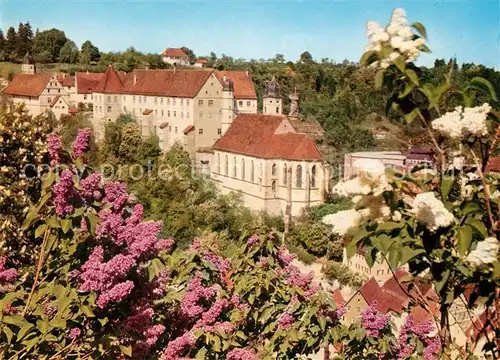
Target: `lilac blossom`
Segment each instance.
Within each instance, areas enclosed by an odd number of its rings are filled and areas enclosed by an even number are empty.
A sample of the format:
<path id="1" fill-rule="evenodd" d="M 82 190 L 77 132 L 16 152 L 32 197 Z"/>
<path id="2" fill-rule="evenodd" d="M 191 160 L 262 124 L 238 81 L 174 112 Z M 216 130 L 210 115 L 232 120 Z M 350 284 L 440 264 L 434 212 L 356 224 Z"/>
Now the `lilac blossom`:
<path id="1" fill-rule="evenodd" d="M 162 355 L 161 360 L 178 360 L 182 354 L 186 351 L 191 349 L 195 345 L 196 341 L 195 337 L 193 336 L 192 332 L 186 332 L 184 334 L 169 342 L 166 349 Z"/>
<path id="2" fill-rule="evenodd" d="M 77 328 L 72 328 L 69 333 L 68 337 L 73 340 L 76 340 L 81 334 L 81 330 Z"/>
<path id="3" fill-rule="evenodd" d="M 260 239 L 258 234 L 255 234 L 251 236 L 247 241 L 248 246 L 252 247 L 253 246 L 258 243 Z"/>
<path id="4" fill-rule="evenodd" d="M 385 329 L 389 322 L 391 318 L 390 314 L 382 315 L 378 315 L 378 304 L 375 300 L 375 302 L 371 303 L 369 307 L 362 313 L 361 318 L 363 328 L 365 329 L 368 335 L 377 338 L 380 336 L 380 332 Z"/>
<path id="5" fill-rule="evenodd" d="M 280 317 L 278 321 L 277 328 L 280 329 L 288 329 L 293 326 L 294 322 L 295 324 L 295 320 L 294 316 L 287 312 L 284 312 Z"/>
<path id="6" fill-rule="evenodd" d="M 238 348 L 231 350 L 227 355 L 227 360 L 259 360 L 259 358 L 255 353 L 253 350 L 247 349 Z"/>
<path id="7" fill-rule="evenodd" d="M 123 300 L 127 296 L 128 296 L 134 287 L 134 283 L 129 280 L 122 283 L 116 285 L 110 289 L 103 292 L 98 296 L 96 303 L 101 309 L 105 308 L 111 302 L 119 302 Z"/>
<path id="8" fill-rule="evenodd" d="M 6 259 L 4 257 L 0 257 L 0 285 L 10 284 L 16 281 L 18 275 L 18 271 L 17 270 L 12 268 L 8 269 L 5 268 Z"/>
<path id="9" fill-rule="evenodd" d="M 207 301 L 214 297 L 216 292 L 214 287 L 204 287 L 201 283 L 201 279 L 198 275 L 192 279 L 188 285 L 188 289 L 181 302 L 181 313 L 189 319 L 196 318 L 204 312 L 204 308 L 200 304 L 201 300 Z"/>
<path id="10" fill-rule="evenodd" d="M 54 134 L 56 133 L 52 133 L 47 136 L 48 145 L 47 143 L 50 158 L 51 160 L 51 166 L 54 166 L 60 163 L 60 151 L 62 148 L 62 144 L 61 140 L 58 135 Z"/>
<path id="11" fill-rule="evenodd" d="M 111 204 L 114 210 L 119 210 L 126 204 L 129 199 L 129 195 L 127 193 L 125 184 L 117 181 L 113 182 L 105 184 L 105 196 L 103 200 L 104 204 Z"/>
<path id="12" fill-rule="evenodd" d="M 76 158 L 84 156 L 85 153 L 88 149 L 89 145 L 89 141 L 91 134 L 91 130 L 90 128 L 87 128 L 83 129 L 78 129 L 78 131 L 75 139 L 72 145 L 72 155 L 76 160 Z"/>
<path id="13" fill-rule="evenodd" d="M 75 198 L 76 192 L 73 186 L 73 173 L 69 170 L 66 169 L 62 171 L 59 180 L 59 182 L 53 185 L 54 200 L 53 200 L 56 210 L 56 215 L 63 216 L 73 211 L 73 206 L 72 204 Z"/>
<path id="14" fill-rule="evenodd" d="M 100 191 L 101 175 L 96 172 L 91 174 L 80 182 L 82 188 L 81 195 L 87 200 L 100 200 L 101 195 Z"/>
<path id="15" fill-rule="evenodd" d="M 278 251 L 277 256 L 278 258 L 284 265 L 285 266 L 289 265 L 296 257 L 296 255 L 289 252 L 285 245 L 281 245 L 281 246 Z"/>

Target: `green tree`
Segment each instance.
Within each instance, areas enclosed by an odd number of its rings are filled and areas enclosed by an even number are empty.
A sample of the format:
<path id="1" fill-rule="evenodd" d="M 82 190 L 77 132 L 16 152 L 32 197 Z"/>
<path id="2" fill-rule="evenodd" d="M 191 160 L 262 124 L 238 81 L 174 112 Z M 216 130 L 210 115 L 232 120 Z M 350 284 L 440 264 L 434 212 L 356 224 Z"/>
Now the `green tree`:
<path id="1" fill-rule="evenodd" d="M 14 60 L 16 56 L 17 40 L 17 34 L 15 29 L 11 26 L 7 31 L 6 40 L 4 47 L 5 52 L 7 59 L 12 60 Z"/>
<path id="2" fill-rule="evenodd" d="M 99 61 L 100 57 L 100 53 L 98 48 L 91 43 L 92 42 L 88 40 L 83 43 L 81 47 L 80 58 L 80 62 L 87 65 L 91 63 Z"/>
<path id="3" fill-rule="evenodd" d="M 3 61 L 5 57 L 5 49 L 6 43 L 4 35 L 2 30 L 0 28 L 0 61 Z"/>
<path id="4" fill-rule="evenodd" d="M 78 49 L 76 45 L 73 41 L 69 40 L 68 40 L 61 49 L 59 53 L 59 61 L 62 63 L 75 63 L 78 61 L 79 53 Z"/>
<path id="5" fill-rule="evenodd" d="M 53 61 L 53 59 L 52 55 L 49 50 L 43 50 L 43 51 L 37 54 L 36 59 L 38 62 L 46 64 L 47 63 L 49 63 Z"/>
<path id="6" fill-rule="evenodd" d="M 189 61 L 191 64 L 195 62 L 196 58 L 196 56 L 194 52 L 189 48 L 184 46 L 180 48 L 187 54 Z"/>
<path id="7" fill-rule="evenodd" d="M 64 32 L 58 29 L 52 28 L 53 29 L 41 31 L 36 33 L 33 43 L 33 50 L 34 54 L 37 58 L 43 53 L 45 54 L 41 57 L 47 62 L 57 62 L 59 55 L 61 49 L 68 40 Z M 49 53 L 49 57 L 45 56 Z"/>
<path id="8" fill-rule="evenodd" d="M 313 58 L 311 54 L 308 51 L 304 51 L 300 56 L 300 62 L 305 63 L 311 63 L 313 62 Z"/>
<path id="9" fill-rule="evenodd" d="M 33 31 L 29 22 L 24 24 L 20 22 L 17 33 L 17 48 L 16 50 L 17 54 L 17 58 L 21 58 L 25 56 L 27 52 L 31 52 L 33 40 Z"/>

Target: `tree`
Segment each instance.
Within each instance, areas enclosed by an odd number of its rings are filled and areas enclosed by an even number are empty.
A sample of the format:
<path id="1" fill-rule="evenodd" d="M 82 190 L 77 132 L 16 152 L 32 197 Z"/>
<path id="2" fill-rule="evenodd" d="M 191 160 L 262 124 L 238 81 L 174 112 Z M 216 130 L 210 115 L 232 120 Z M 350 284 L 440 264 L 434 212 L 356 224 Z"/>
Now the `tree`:
<path id="1" fill-rule="evenodd" d="M 300 56 L 300 62 L 305 63 L 311 63 L 313 62 L 313 58 L 311 54 L 308 51 L 304 51 Z"/>
<path id="2" fill-rule="evenodd" d="M 275 61 L 279 63 L 283 63 L 285 62 L 285 58 L 283 54 L 276 54 L 275 57 Z"/>
<path id="3" fill-rule="evenodd" d="M 53 57 L 49 50 L 43 50 L 42 52 L 38 53 L 36 57 L 36 61 L 40 62 L 45 64 L 50 63 L 53 61 Z"/>
<path id="4" fill-rule="evenodd" d="M 1 29 L 0 30 L 0 61 L 4 60 L 5 56 L 5 38 L 3 33 Z"/>
<path id="5" fill-rule="evenodd" d="M 196 58 L 196 56 L 192 50 L 187 47 L 184 46 L 180 48 L 187 54 L 189 61 L 191 64 L 195 62 Z"/>
<path id="6" fill-rule="evenodd" d="M 83 64 L 90 64 L 90 63 L 99 61 L 100 57 L 100 53 L 98 48 L 91 43 L 91 41 L 87 40 L 82 44 L 81 49 L 80 58 L 80 62 Z"/>
<path id="7" fill-rule="evenodd" d="M 33 43 L 33 50 L 34 54 L 37 59 L 40 57 L 46 62 L 57 62 L 61 49 L 68 40 L 64 32 L 60 30 L 53 28 L 53 29 L 41 31 L 36 33 Z"/>
<path id="8" fill-rule="evenodd" d="M 215 62 L 217 61 L 217 57 L 216 53 L 212 51 L 211 53 L 210 51 L 210 62 L 214 63 Z"/>
<path id="9" fill-rule="evenodd" d="M 69 40 L 68 40 L 61 49 L 59 53 L 59 61 L 63 63 L 75 63 L 78 61 L 79 53 L 78 49 L 76 45 L 73 41 Z"/>
<path id="10" fill-rule="evenodd" d="M 31 52 L 33 40 L 33 32 L 31 26 L 29 22 L 25 23 L 26 24 L 20 23 L 19 25 L 17 35 L 17 48 L 16 50 L 17 54 L 17 58 L 21 58 L 25 56 L 27 52 Z"/>
<path id="11" fill-rule="evenodd" d="M 11 60 L 15 59 L 16 55 L 17 39 L 17 34 L 14 28 L 10 26 L 7 32 L 7 36 L 5 44 L 5 51 L 6 57 L 10 60 Z"/>

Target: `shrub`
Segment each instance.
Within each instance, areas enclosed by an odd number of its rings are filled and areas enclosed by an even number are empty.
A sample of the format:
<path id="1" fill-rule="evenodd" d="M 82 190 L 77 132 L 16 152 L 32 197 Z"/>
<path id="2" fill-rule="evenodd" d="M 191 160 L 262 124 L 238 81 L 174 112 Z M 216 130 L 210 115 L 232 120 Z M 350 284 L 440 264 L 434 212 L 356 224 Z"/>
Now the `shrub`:
<path id="1" fill-rule="evenodd" d="M 329 240 L 329 229 L 327 225 L 317 222 L 306 222 L 302 223 L 294 223 L 288 236 L 290 243 L 302 246 L 306 250 L 310 253 L 317 256 L 322 256 L 326 254 Z"/>
<path id="2" fill-rule="evenodd" d="M 327 279 L 331 281 L 337 280 L 341 285 L 353 287 L 351 288 L 358 289 L 363 285 L 363 283 L 367 280 L 365 276 L 360 275 L 352 271 L 351 271 L 349 267 L 339 262 L 330 261 L 323 266 L 322 271 Z"/>

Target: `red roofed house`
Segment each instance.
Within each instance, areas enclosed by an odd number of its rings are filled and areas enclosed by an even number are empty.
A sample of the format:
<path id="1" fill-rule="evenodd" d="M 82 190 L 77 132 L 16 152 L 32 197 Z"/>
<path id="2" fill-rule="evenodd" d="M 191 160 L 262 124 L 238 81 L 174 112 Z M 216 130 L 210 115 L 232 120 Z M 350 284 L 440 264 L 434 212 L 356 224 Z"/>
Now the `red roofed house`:
<path id="1" fill-rule="evenodd" d="M 208 62 L 208 60 L 204 59 L 199 59 L 195 62 L 194 67 L 199 68 L 205 68 L 207 66 Z"/>
<path id="2" fill-rule="evenodd" d="M 188 55 L 180 48 L 168 48 L 163 52 L 161 54 L 163 62 L 167 63 L 171 65 L 189 66 L 190 64 Z"/>
<path id="3" fill-rule="evenodd" d="M 47 73 L 37 74 L 35 66 L 28 53 L 25 55 L 22 66 L 22 73 L 17 74 L 2 92 L 7 96 L 8 102 L 14 104 L 24 103 L 29 112 L 35 116 L 52 109 L 56 98 L 63 97 L 66 104 L 64 107 L 65 112 L 58 112 L 57 116 L 60 116 L 60 113 L 67 113 L 68 108 L 67 103 L 69 100 L 69 95 L 55 76 Z"/>
<path id="4" fill-rule="evenodd" d="M 250 114 L 240 113 L 229 125 L 227 131 L 223 128 L 223 136 L 213 145 L 214 155 L 214 160 L 211 167 L 211 177 L 216 182 L 223 192 L 235 191 L 241 193 L 247 206 L 255 210 L 264 210 L 272 214 L 285 213 L 288 207 L 292 216 L 298 216 L 304 207 L 323 203 L 325 190 L 327 186 L 328 178 L 323 161 L 323 157 L 312 138 L 307 134 L 297 132 L 287 117 L 280 114 L 275 115 L 263 114 Z M 292 104 L 291 108 L 298 108 L 298 104 Z"/>
<path id="5" fill-rule="evenodd" d="M 104 73 L 78 72 L 74 76 L 75 86 L 75 93 L 71 95 L 71 100 L 76 104 L 82 103 L 88 105 L 93 103 L 93 90 L 97 87 L 104 76 Z"/>
<path id="6" fill-rule="evenodd" d="M 122 113 L 135 117 L 142 130 L 144 137 L 154 132 L 159 138 L 161 150 L 167 151 L 175 142 L 180 142 L 197 162 L 210 163 L 213 157 L 212 146 L 222 135 L 239 112 L 257 112 L 257 98 L 251 77 L 245 72 L 229 72 L 229 76 L 214 71 L 198 70 L 158 70 L 136 69 L 127 74 L 119 73 L 110 66 L 93 90 L 94 113 L 93 120 L 97 140 L 104 135 L 104 124 L 109 121 L 113 121 Z M 186 133 L 182 130 L 193 125 L 192 131 Z M 76 80 L 78 88 L 80 82 L 79 73 Z M 242 101 L 243 105 L 239 111 L 238 101 Z M 159 127 L 167 121 L 169 126 Z M 222 84 L 226 78 L 226 87 Z"/>

